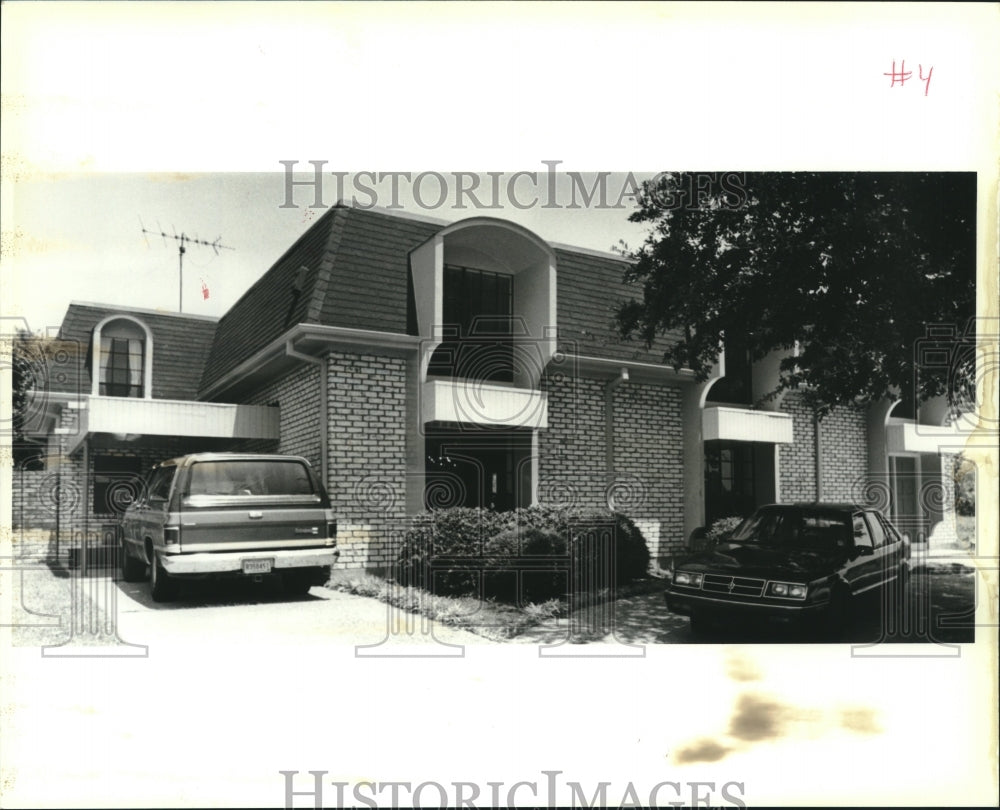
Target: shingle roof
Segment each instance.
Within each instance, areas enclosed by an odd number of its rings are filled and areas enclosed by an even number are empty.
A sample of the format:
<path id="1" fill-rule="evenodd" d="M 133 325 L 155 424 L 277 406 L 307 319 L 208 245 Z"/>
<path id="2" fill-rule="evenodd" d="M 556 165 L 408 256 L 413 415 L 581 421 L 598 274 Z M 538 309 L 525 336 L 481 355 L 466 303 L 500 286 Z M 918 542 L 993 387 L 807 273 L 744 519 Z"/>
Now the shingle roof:
<path id="1" fill-rule="evenodd" d="M 190 400 L 196 398 L 203 369 L 214 338 L 217 321 L 212 318 L 98 304 L 71 302 L 60 328 L 59 338 L 64 344 L 62 353 L 56 353 L 51 361 L 46 386 L 49 391 L 87 395 L 91 390 L 91 376 L 88 361 L 94 328 L 99 322 L 112 315 L 129 315 L 143 322 L 151 331 L 153 342 L 152 398 Z"/>
<path id="2" fill-rule="evenodd" d="M 634 360 L 647 363 L 661 363 L 668 339 L 663 337 L 647 350 L 642 342 L 624 342 L 618 338 L 613 323 L 618 305 L 634 297 L 641 298 L 641 289 L 623 283 L 623 274 L 628 265 L 626 260 L 557 248 L 557 324 L 561 350 L 575 354 L 614 360 Z"/>
<path id="3" fill-rule="evenodd" d="M 327 212 L 295 242 L 261 278 L 250 287 L 219 321 L 214 342 L 200 383 L 203 390 L 296 323 L 318 323 L 318 307 L 329 292 L 329 272 L 336 249 L 336 236 L 342 228 L 342 221 L 348 209 L 336 207 Z"/>
<path id="4" fill-rule="evenodd" d="M 429 222 L 387 212 L 338 206 L 325 213 L 231 308 L 220 321 L 200 386 L 203 391 L 298 322 L 406 334 L 409 253 L 444 227 L 440 222 Z M 633 359 L 656 363 L 662 360 L 662 344 L 648 351 L 639 343 L 623 343 L 616 338 L 612 325 L 616 303 L 638 294 L 622 283 L 625 260 L 558 247 L 557 312 L 559 331 L 569 350 L 596 357 L 618 360 Z M 302 266 L 301 289 L 297 295 L 292 287 Z"/>
<path id="5" fill-rule="evenodd" d="M 410 252 L 443 228 L 440 224 L 393 216 L 385 213 L 356 209 L 343 209 L 346 213 L 345 223 L 332 269 L 331 286 L 321 311 L 320 323 L 371 330 L 403 333 L 407 332 L 408 260 Z"/>

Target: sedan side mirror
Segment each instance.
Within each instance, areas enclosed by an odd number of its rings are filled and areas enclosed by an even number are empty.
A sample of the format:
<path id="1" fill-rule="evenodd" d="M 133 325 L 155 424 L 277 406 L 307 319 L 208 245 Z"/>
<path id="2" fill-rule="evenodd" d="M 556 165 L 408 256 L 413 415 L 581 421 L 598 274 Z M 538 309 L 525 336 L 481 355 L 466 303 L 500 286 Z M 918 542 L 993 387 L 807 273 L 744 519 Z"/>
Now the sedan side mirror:
<path id="1" fill-rule="evenodd" d="M 874 554 L 874 549 L 870 546 L 853 546 L 851 552 L 851 558 L 855 559 L 861 556 L 870 556 Z"/>

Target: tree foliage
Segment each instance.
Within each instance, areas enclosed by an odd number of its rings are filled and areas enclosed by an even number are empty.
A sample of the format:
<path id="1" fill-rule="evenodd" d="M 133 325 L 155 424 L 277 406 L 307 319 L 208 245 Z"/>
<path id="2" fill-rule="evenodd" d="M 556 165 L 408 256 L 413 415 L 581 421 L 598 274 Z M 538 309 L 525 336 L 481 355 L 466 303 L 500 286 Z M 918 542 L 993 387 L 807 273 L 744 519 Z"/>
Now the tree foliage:
<path id="1" fill-rule="evenodd" d="M 41 451 L 38 441 L 30 438 L 26 434 L 37 427 L 37 422 L 46 393 L 49 358 L 52 348 L 52 341 L 19 328 L 13 335 L 11 342 L 11 416 L 10 423 L 13 459 L 16 465 L 37 468 Z"/>
<path id="2" fill-rule="evenodd" d="M 31 398 L 31 392 L 39 386 L 38 339 L 26 330 L 19 329 L 15 332 L 11 348 L 12 394 L 12 425 L 15 439 L 21 439 L 24 427 L 25 416 L 28 412 Z"/>
<path id="3" fill-rule="evenodd" d="M 665 352 L 664 362 L 694 370 L 702 380 L 709 375 L 727 333 L 740 336 L 755 361 L 775 350 L 798 348 L 798 356 L 785 358 L 777 391 L 804 386 L 821 411 L 846 402 L 868 403 L 893 394 L 917 402 L 952 390 L 947 364 L 914 372 L 914 352 L 928 325 L 947 324 L 962 332 L 975 311 L 975 175 L 971 173 L 773 173 L 713 175 L 684 173 L 664 174 L 642 184 L 632 221 L 650 223 L 645 243 L 626 254 L 634 261 L 625 280 L 641 284 L 643 297 L 620 306 L 617 315 L 620 335 L 650 344 L 662 333 L 680 333 Z"/>

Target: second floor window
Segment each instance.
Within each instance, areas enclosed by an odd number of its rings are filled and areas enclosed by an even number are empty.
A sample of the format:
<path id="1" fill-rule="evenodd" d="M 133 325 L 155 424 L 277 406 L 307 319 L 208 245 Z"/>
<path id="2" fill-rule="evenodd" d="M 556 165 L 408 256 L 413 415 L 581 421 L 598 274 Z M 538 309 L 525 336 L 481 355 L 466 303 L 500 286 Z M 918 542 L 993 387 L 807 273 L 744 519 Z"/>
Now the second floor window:
<path id="1" fill-rule="evenodd" d="M 443 323 L 447 335 L 432 358 L 429 370 L 430 374 L 488 381 L 509 382 L 513 380 L 512 320 L 513 316 L 513 279 L 510 275 L 471 268 L 448 265 L 444 266 Z"/>
<path id="2" fill-rule="evenodd" d="M 144 372 L 143 366 L 144 356 L 144 340 L 122 337 L 102 336 L 99 375 L 99 394 L 105 396 L 142 398 L 144 394 L 143 386 Z"/>
<path id="3" fill-rule="evenodd" d="M 709 390 L 708 401 L 713 403 L 749 405 L 753 404 L 752 387 L 752 364 L 749 352 L 744 343 L 735 338 L 728 338 L 726 342 L 725 359 L 725 376 L 714 384 Z"/>

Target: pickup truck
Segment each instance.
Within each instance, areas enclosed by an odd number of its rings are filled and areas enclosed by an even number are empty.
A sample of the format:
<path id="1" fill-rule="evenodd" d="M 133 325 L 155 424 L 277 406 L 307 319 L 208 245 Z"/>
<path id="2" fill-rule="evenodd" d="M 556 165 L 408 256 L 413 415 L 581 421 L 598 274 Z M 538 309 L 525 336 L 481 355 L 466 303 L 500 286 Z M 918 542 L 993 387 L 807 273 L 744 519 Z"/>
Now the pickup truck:
<path id="1" fill-rule="evenodd" d="M 261 577 L 272 574 L 280 575 L 287 591 L 305 594 L 311 586 L 324 583 L 340 552 L 336 547 L 337 524 L 326 491 L 306 459 L 294 456 L 223 453 L 199 453 L 169 460 L 156 465 L 147 476 L 142 493 L 126 510 L 120 522 L 119 576 L 126 582 L 139 582 L 148 574 L 152 598 L 159 602 L 175 599 L 180 579 L 212 576 Z"/>

